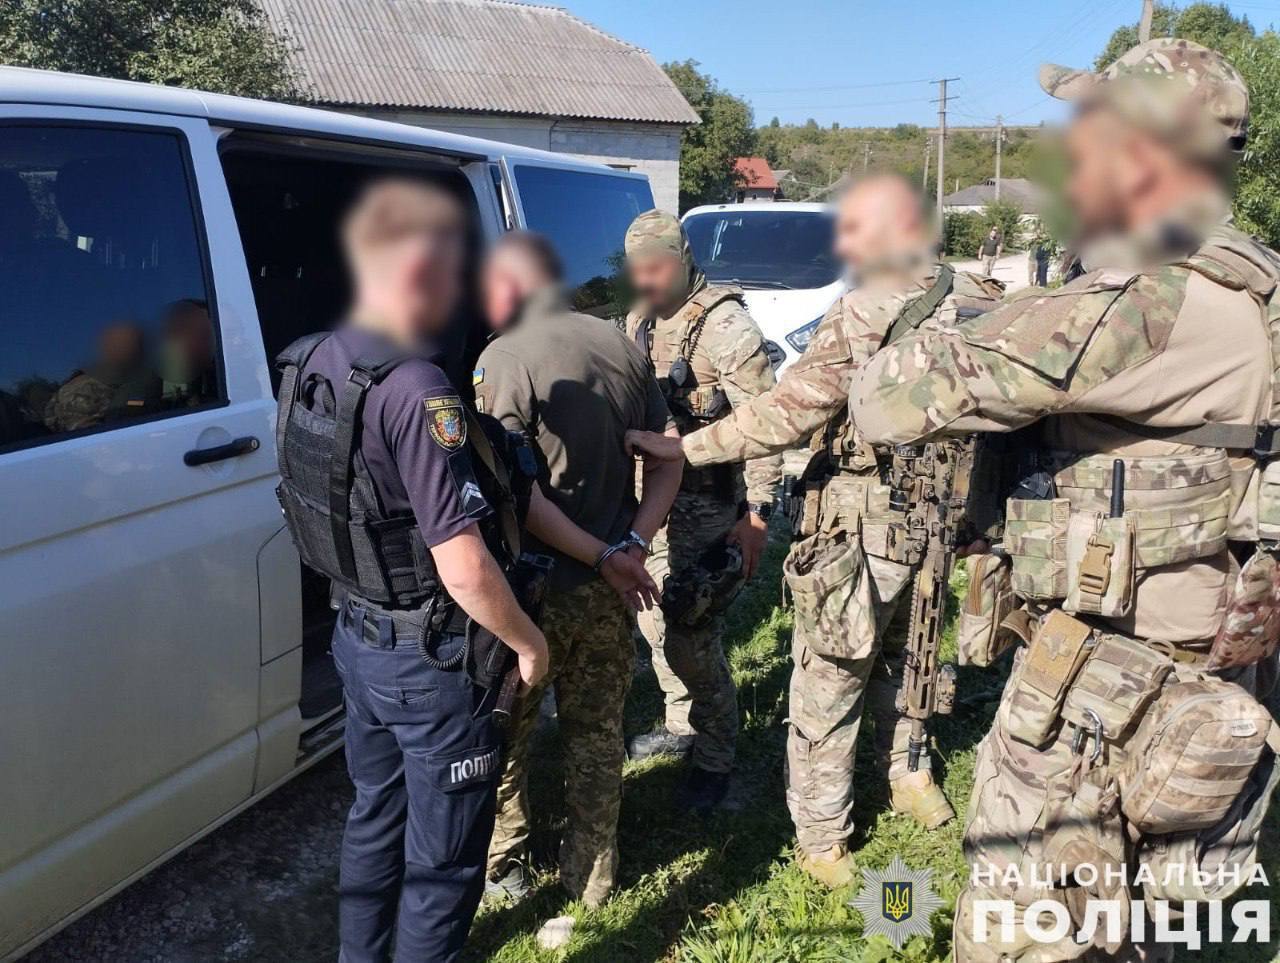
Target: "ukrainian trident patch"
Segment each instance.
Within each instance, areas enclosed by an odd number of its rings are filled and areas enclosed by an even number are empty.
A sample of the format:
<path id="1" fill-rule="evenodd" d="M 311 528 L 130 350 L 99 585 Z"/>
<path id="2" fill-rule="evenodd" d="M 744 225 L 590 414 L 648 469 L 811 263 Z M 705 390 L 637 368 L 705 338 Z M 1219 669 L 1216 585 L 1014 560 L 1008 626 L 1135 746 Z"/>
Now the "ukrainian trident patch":
<path id="1" fill-rule="evenodd" d="M 943 905 L 943 901 L 932 891 L 932 870 L 913 871 L 906 866 L 900 856 L 895 856 L 889 867 L 882 871 L 871 869 L 864 870 L 862 889 L 850 905 L 862 912 L 864 923 L 864 931 L 867 936 L 882 935 L 900 950 L 909 938 L 916 935 L 928 935 L 931 931 L 929 920 L 932 914 Z"/>
<path id="2" fill-rule="evenodd" d="M 456 451 L 465 444 L 467 435 L 466 420 L 460 399 L 456 396 L 425 399 L 428 430 L 435 442 L 447 451 Z"/>

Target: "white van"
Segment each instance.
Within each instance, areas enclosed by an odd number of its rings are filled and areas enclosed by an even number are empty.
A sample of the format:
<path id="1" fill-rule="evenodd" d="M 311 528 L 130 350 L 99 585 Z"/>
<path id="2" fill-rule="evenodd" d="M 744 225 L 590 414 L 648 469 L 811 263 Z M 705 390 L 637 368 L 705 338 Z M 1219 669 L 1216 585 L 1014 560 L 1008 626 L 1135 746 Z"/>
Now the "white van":
<path id="1" fill-rule="evenodd" d="M 843 268 L 832 252 L 834 211 L 831 205 L 814 203 L 760 202 L 693 207 L 682 219 L 696 260 L 709 280 L 743 286 L 748 309 L 762 330 L 776 370 L 780 373 L 803 352 L 828 307 L 848 289 Z"/>
<path id="2" fill-rule="evenodd" d="M 514 226 L 541 230 L 557 242 L 584 311 L 608 299 L 626 225 L 654 203 L 646 178 L 556 155 L 346 115 L 159 87 L 3 67 L 0 83 L 0 960 L 18 955 L 339 746 L 342 725 L 341 690 L 328 651 L 332 619 L 325 580 L 302 570 L 275 500 L 273 356 L 296 337 L 337 322 L 349 292 L 335 237 L 338 215 L 364 180 L 391 170 L 428 178 L 458 194 L 473 213 L 476 247 Z M 460 313 L 451 352 L 457 372 L 467 371 L 481 338 L 473 305 Z"/>

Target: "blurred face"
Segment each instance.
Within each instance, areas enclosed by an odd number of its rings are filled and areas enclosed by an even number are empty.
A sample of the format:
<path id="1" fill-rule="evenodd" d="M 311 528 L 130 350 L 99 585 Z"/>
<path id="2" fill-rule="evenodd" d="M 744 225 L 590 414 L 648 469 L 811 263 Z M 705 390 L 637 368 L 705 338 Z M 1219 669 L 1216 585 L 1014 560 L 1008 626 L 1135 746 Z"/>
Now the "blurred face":
<path id="1" fill-rule="evenodd" d="M 1102 109 L 1093 109 L 1075 118 L 1068 131 L 1066 145 L 1069 171 L 1066 188 L 1068 200 L 1077 220 L 1082 235 L 1081 240 L 1088 240 L 1123 228 L 1126 197 L 1135 185 L 1137 174 L 1128 151 L 1130 137 L 1114 115 Z"/>
<path id="2" fill-rule="evenodd" d="M 405 344 L 440 332 L 445 328 L 460 296 L 465 249 L 465 227 L 462 209 L 452 197 L 438 190 L 414 184 L 396 183 L 375 189 L 362 201 L 362 208 L 353 215 L 348 231 L 348 246 L 355 275 L 359 313 L 376 318 L 391 336 Z"/>
<path id="3" fill-rule="evenodd" d="M 863 272 L 876 265 L 897 261 L 923 252 L 928 246 L 928 234 L 924 224 L 919 201 L 912 190 L 899 180 L 892 178 L 876 178 L 861 183 L 849 190 L 841 200 L 836 219 L 834 251 L 854 272 Z"/>
<path id="4" fill-rule="evenodd" d="M 686 268 L 680 257 L 669 253 L 647 253 L 628 256 L 626 264 L 630 283 L 641 300 L 652 309 L 664 313 L 679 306 L 679 301 L 684 291 L 686 279 Z"/>
<path id="5" fill-rule="evenodd" d="M 110 325 L 100 335 L 99 348 L 100 360 L 107 365 L 122 368 L 132 366 L 141 360 L 143 352 L 143 332 L 138 326 L 128 323 Z"/>

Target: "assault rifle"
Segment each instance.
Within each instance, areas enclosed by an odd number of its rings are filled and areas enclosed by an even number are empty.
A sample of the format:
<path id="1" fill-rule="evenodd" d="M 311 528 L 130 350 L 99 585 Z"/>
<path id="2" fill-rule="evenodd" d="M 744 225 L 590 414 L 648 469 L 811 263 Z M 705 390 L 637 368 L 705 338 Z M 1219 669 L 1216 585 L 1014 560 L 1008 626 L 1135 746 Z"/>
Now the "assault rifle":
<path id="1" fill-rule="evenodd" d="M 939 653 L 952 565 L 960 542 L 978 441 L 972 437 L 895 448 L 889 473 L 890 504 L 905 515 L 904 523 L 891 529 L 891 555 L 918 568 L 911 590 L 910 626 L 904 655 L 904 680 L 897 708 L 911 720 L 908 769 L 916 772 L 927 743 L 925 724 L 933 715 L 950 715 L 955 704 L 956 672 L 954 665 L 940 663 Z"/>

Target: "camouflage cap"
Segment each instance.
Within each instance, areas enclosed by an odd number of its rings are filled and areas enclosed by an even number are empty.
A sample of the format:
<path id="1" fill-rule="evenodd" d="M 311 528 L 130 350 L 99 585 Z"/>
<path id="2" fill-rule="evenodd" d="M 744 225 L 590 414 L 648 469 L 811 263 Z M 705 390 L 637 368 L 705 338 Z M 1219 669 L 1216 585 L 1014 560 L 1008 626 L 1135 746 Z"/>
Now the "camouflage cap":
<path id="1" fill-rule="evenodd" d="M 1189 154 L 1206 160 L 1243 153 L 1247 137 L 1249 102 L 1247 86 L 1239 73 L 1220 53 L 1190 41 L 1163 37 L 1136 46 L 1099 74 L 1045 63 L 1040 69 L 1040 84 L 1052 97 L 1083 103 L 1105 103 L 1142 128 L 1169 139 Z"/>
<path id="2" fill-rule="evenodd" d="M 638 215 L 629 227 L 625 235 L 624 248 L 627 256 L 664 253 L 683 258 L 687 250 L 687 242 L 681 223 L 675 215 L 654 209 Z"/>

